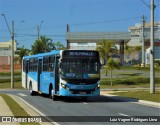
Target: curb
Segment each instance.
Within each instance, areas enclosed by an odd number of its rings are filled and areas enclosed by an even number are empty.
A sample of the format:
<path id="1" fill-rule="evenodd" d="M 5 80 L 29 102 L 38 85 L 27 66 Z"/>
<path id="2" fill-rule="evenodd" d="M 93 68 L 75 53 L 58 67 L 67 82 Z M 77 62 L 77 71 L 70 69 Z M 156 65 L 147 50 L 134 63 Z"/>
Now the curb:
<path id="1" fill-rule="evenodd" d="M 150 90 L 150 88 L 141 87 L 143 88 L 139 87 L 135 87 L 137 88 L 115 88 L 111 89 L 107 88 L 105 89 L 101 89 L 101 91 L 127 91 L 130 90 L 128 91 L 132 90 L 130 91 L 134 90 L 132 91 L 139 90 Z M 160 90 L 160 87 L 157 87 L 156 90 Z"/>
<path id="2" fill-rule="evenodd" d="M 141 104 L 149 106 L 153 106 L 157 108 L 160 108 L 160 103 L 154 102 L 143 100 L 141 100 L 134 98 L 125 97 L 117 95 L 107 94 L 108 97 L 109 96 L 111 98 L 123 101 L 135 103 Z M 105 94 L 101 94 L 104 96 L 107 96 Z"/>
<path id="3" fill-rule="evenodd" d="M 45 116 L 45 115 L 33 106 L 28 103 L 23 99 L 20 97 L 13 95 L 7 94 L 14 99 L 30 116 Z M 59 124 L 55 122 L 51 122 L 53 121 L 47 117 L 45 117 L 48 122 L 43 122 L 38 124 L 44 125 L 42 124 L 51 125 L 59 125 Z"/>

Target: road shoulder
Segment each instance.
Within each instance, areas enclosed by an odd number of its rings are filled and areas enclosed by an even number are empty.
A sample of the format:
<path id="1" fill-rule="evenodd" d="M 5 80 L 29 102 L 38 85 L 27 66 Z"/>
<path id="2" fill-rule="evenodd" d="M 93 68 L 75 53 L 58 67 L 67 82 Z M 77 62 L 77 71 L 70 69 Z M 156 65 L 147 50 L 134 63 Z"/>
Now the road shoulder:
<path id="1" fill-rule="evenodd" d="M 123 101 L 128 102 L 130 102 L 144 105 L 148 106 L 157 107 L 155 108 L 160 108 L 160 103 L 154 102 L 143 100 L 141 100 L 133 98 L 126 97 L 117 95 L 116 94 L 115 92 L 108 91 L 110 92 L 105 91 L 101 91 L 101 95 L 104 96 L 109 96 L 107 97 L 111 98 Z M 113 93 L 115 94 L 112 94 Z"/>

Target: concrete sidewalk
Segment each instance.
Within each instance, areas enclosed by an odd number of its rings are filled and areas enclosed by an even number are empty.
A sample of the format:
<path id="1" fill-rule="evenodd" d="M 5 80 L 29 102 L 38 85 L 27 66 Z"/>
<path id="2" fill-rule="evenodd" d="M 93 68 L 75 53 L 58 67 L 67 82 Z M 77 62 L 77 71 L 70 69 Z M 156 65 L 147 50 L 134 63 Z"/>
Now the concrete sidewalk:
<path id="1" fill-rule="evenodd" d="M 22 100 L 16 96 L 12 95 L 8 95 L 11 97 L 26 111 L 30 116 L 41 116 L 38 112 L 34 111 L 36 110 L 34 109 L 27 104 Z M 0 116 L 14 116 L 12 112 L 8 106 L 3 98 L 3 97 L 0 96 Z M 0 122 L 0 125 L 19 125 L 19 123 L 15 122 L 16 123 L 11 122 L 13 123 L 9 122 Z M 53 123 L 45 122 L 43 122 L 39 124 L 43 125 L 53 125 Z"/>
<path id="2" fill-rule="evenodd" d="M 0 116 L 14 116 L 10 109 L 2 97 L 0 95 Z M 12 123 L 9 122 L 0 122 L 0 125 L 9 125 Z M 19 123 L 13 123 L 11 124 L 14 125 L 19 125 Z M 5 120 L 5 119 L 4 118 L 4 120 Z"/>

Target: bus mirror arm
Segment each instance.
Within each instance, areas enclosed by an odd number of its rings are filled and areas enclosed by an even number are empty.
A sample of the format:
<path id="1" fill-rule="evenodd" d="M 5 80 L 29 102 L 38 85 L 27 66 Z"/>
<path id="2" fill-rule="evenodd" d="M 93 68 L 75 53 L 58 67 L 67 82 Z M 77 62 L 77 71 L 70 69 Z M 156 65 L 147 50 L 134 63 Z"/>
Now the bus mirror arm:
<path id="1" fill-rule="evenodd" d="M 102 68 L 103 64 L 100 63 L 99 66 L 100 70 Z"/>
<path id="2" fill-rule="evenodd" d="M 61 74 L 61 69 L 58 70 L 59 74 Z"/>

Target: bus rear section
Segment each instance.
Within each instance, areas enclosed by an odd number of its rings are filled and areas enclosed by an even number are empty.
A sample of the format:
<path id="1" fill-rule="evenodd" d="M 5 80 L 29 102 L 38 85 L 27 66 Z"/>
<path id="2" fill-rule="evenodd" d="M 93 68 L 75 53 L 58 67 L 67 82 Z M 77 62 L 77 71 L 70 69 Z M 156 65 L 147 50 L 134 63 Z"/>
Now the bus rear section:
<path id="1" fill-rule="evenodd" d="M 60 61 L 61 63 L 60 72 L 61 70 L 60 77 L 60 88 L 59 95 L 62 96 L 79 96 L 83 97 L 94 96 L 99 96 L 100 94 L 100 64 L 99 55 L 98 51 L 94 51 L 78 50 L 67 50 L 62 52 L 62 57 Z"/>

